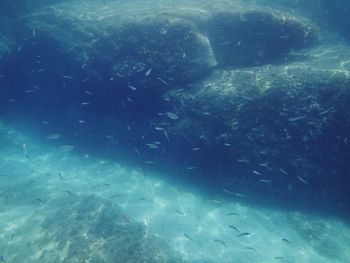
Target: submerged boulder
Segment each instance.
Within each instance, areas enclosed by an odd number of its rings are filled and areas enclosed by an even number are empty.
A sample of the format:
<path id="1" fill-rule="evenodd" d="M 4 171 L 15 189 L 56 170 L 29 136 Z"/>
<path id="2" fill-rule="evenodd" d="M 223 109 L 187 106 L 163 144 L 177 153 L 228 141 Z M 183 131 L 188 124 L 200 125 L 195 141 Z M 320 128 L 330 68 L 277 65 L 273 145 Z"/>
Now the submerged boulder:
<path id="1" fill-rule="evenodd" d="M 312 46 L 318 38 L 318 28 L 309 21 L 302 19 L 271 11 L 256 11 L 251 11 L 233 12 L 225 11 L 215 14 L 209 23 L 209 35 L 212 46 L 219 65 L 226 66 L 250 66 L 283 61 L 290 51 Z"/>
<path id="2" fill-rule="evenodd" d="M 218 70 L 205 80 L 189 90 L 172 91 L 166 95 L 175 105 L 171 111 L 178 116 L 178 120 L 166 121 L 160 116 L 157 125 L 166 129 L 171 139 L 169 150 L 176 154 L 186 167 L 196 167 L 202 171 L 208 173 L 207 180 L 234 193 L 247 194 L 253 189 L 263 192 L 265 200 L 269 196 L 283 195 L 285 202 L 290 202 L 297 206 L 303 206 L 302 200 L 307 199 L 316 207 L 326 206 L 329 210 L 346 209 L 346 204 L 338 201 L 350 196 L 349 189 L 342 187 L 348 178 L 350 152 L 349 147 L 350 113 L 350 90 L 349 65 L 337 59 L 333 55 L 349 53 L 348 49 L 341 50 L 328 50 L 328 55 L 321 50 L 310 55 L 309 60 L 278 66 L 266 66 L 232 70 Z M 318 198 L 323 198 L 323 204 L 318 203 Z"/>
<path id="3" fill-rule="evenodd" d="M 38 82 L 41 78 L 43 83 L 47 83 L 47 79 L 56 80 L 54 85 L 45 89 L 57 90 L 57 94 L 74 81 L 74 89 L 70 89 L 72 95 L 64 97 L 71 99 L 73 94 L 84 94 L 87 86 L 91 86 L 90 91 L 95 94 L 94 99 L 104 104 L 108 110 L 118 108 L 122 110 L 128 105 L 130 111 L 138 111 L 141 107 L 143 112 L 156 112 L 160 109 L 155 107 L 161 104 L 161 96 L 168 90 L 178 86 L 194 82 L 208 75 L 216 64 L 216 60 L 212 53 L 207 37 L 200 32 L 194 23 L 184 18 L 177 18 L 170 15 L 156 15 L 145 12 L 136 16 L 123 15 L 117 6 L 105 9 L 100 7 L 94 10 L 94 5 L 81 7 L 84 12 L 77 12 L 78 6 L 66 4 L 49 7 L 24 17 L 22 21 L 25 26 L 25 39 L 22 44 L 23 50 L 20 56 L 23 60 L 22 64 L 27 66 L 25 70 L 31 72 L 28 82 Z"/>

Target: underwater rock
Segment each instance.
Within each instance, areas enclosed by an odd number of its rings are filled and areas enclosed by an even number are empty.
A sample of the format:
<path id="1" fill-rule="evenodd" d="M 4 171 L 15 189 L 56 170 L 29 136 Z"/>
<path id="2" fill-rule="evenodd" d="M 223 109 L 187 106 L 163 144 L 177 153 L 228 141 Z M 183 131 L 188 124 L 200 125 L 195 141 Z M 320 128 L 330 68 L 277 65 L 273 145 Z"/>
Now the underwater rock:
<path id="1" fill-rule="evenodd" d="M 285 57 L 290 51 L 312 46 L 317 41 L 319 33 L 317 27 L 309 21 L 275 12 L 261 11 L 254 11 L 232 12 L 226 11 L 215 14 L 209 23 L 209 36 L 218 64 L 222 66 L 251 66 L 284 61 Z"/>
<path id="2" fill-rule="evenodd" d="M 208 78 L 189 90 L 170 91 L 167 95 L 175 104 L 173 111 L 179 116 L 179 120 L 164 124 L 164 118 L 160 117 L 156 125 L 165 127 L 171 140 L 169 148 L 188 166 L 201 167 L 204 172 L 215 175 L 215 183 L 221 181 L 219 173 L 234 174 L 229 181 L 227 175 L 221 185 L 231 185 L 234 192 L 244 192 L 241 185 L 263 189 L 265 197 L 267 192 L 273 195 L 282 194 L 292 202 L 310 194 L 309 200 L 316 200 L 324 197 L 324 205 L 329 209 L 345 208 L 345 204 L 336 201 L 336 196 L 349 196 L 349 190 L 341 187 L 348 176 L 350 152 L 348 147 L 350 120 L 350 91 L 349 64 L 338 60 L 336 55 L 349 53 L 348 48 L 334 51 L 328 50 L 328 55 L 320 56 L 318 52 L 309 54 L 308 60 L 277 66 L 264 66 L 232 70 L 217 70 Z M 262 186 L 262 182 L 280 186 L 272 188 Z M 304 191 L 303 186 L 312 185 L 312 190 Z M 319 191 L 314 189 L 322 189 L 323 197 L 319 196 Z"/>
<path id="3" fill-rule="evenodd" d="M 144 18 L 140 21 L 127 23 L 123 25 L 120 31 L 113 32 L 111 38 L 115 44 L 112 50 L 114 76 L 123 78 L 132 83 L 136 80 L 143 80 L 145 75 L 149 79 L 153 79 L 152 83 L 159 83 L 163 90 L 170 86 L 175 86 L 179 84 L 190 83 L 205 75 L 217 64 L 211 50 L 207 37 L 201 34 L 196 30 L 196 26 L 192 23 L 183 19 L 158 16 Z"/>
<path id="4" fill-rule="evenodd" d="M 26 76 L 31 79 L 26 82 L 39 82 L 38 79 L 43 79 L 43 83 L 49 79 L 56 79 L 62 85 L 48 87 L 44 90 L 51 89 L 50 93 L 62 93 L 67 82 L 74 83 L 74 89 L 70 89 L 71 94 L 65 96 L 68 100 L 75 97 L 72 94 L 85 93 L 86 85 L 92 86 L 93 100 L 101 102 L 110 110 L 123 111 L 127 104 L 129 112 L 138 111 L 142 108 L 144 113 L 150 111 L 154 114 L 160 108 L 156 106 L 162 104 L 162 96 L 166 91 L 178 86 L 194 82 L 208 75 L 216 64 L 216 60 L 212 53 L 207 37 L 199 32 L 195 24 L 183 18 L 176 18 L 167 14 L 159 15 L 141 14 L 137 16 L 120 15 L 120 9 L 101 9 L 93 10 L 93 5 L 82 9 L 85 13 L 75 11 L 74 5 L 59 5 L 46 8 L 22 18 L 22 22 L 25 24 L 22 57 L 22 65 L 28 68 L 24 70 L 35 73 Z M 39 55 L 41 63 L 36 63 Z M 82 78 L 88 82 L 82 83 Z M 66 102 L 77 104 L 81 102 Z"/>
<path id="5" fill-rule="evenodd" d="M 152 81 L 152 86 L 158 82 L 163 87 L 170 86 L 174 83 L 184 83 L 191 82 L 207 74 L 210 69 L 215 66 L 215 59 L 212 54 L 207 38 L 199 33 L 195 25 L 186 20 L 167 16 L 145 15 L 135 18 L 120 18 L 117 11 L 107 9 L 96 18 L 96 14 L 90 15 L 91 10 L 87 10 L 85 15 L 73 12 L 70 8 L 63 5 L 44 8 L 43 10 L 25 17 L 24 22 L 31 38 L 35 38 L 39 45 L 53 44 L 57 54 L 65 54 L 73 60 L 75 65 L 84 70 L 93 71 L 95 75 L 105 80 L 124 81 L 130 84 L 136 82 L 142 84 Z"/>

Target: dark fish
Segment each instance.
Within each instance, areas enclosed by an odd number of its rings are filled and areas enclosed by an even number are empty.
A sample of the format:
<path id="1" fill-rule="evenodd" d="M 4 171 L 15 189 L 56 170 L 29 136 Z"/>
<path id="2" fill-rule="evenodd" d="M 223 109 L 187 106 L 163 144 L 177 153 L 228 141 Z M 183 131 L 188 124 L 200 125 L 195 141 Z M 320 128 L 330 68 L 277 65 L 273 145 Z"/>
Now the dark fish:
<path id="1" fill-rule="evenodd" d="M 231 212 L 226 215 L 230 216 L 234 216 L 238 215 L 238 213 L 232 212 Z"/>
<path id="2" fill-rule="evenodd" d="M 289 243 L 291 243 L 291 241 L 285 238 L 280 239 L 284 242 Z"/>
<path id="3" fill-rule="evenodd" d="M 183 215 L 184 215 L 184 213 L 178 210 L 175 210 L 178 214 Z"/>
<path id="4" fill-rule="evenodd" d="M 192 238 L 188 235 L 185 233 L 184 236 L 190 240 L 192 240 Z"/>
<path id="5" fill-rule="evenodd" d="M 58 174 L 61 180 L 63 181 L 63 178 L 61 172 L 58 173 L 60 174 Z"/>
<path id="6" fill-rule="evenodd" d="M 245 247 L 244 248 L 244 249 L 251 250 L 257 253 L 257 250 L 256 249 L 252 247 L 247 246 Z"/>
<path id="7" fill-rule="evenodd" d="M 251 234 L 248 232 L 244 232 L 238 235 L 237 236 L 237 237 L 248 236 Z"/>
<path id="8" fill-rule="evenodd" d="M 37 201 L 43 204 L 47 203 L 45 202 L 47 201 L 39 198 L 38 198 L 33 201 Z"/>
<path id="9" fill-rule="evenodd" d="M 217 239 L 215 239 L 214 242 L 216 242 L 226 247 L 228 247 L 228 246 L 224 241 Z"/>
<path id="10" fill-rule="evenodd" d="M 3 255 L 1 255 L 0 258 L 0 262 L 6 262 L 6 260 L 5 260 Z"/>
<path id="11" fill-rule="evenodd" d="M 74 194 L 70 191 L 68 190 L 63 191 L 69 194 L 69 195 L 73 195 Z"/>
<path id="12" fill-rule="evenodd" d="M 232 225 L 229 225 L 229 227 L 235 230 L 239 233 L 241 233 L 241 231 L 236 227 Z"/>

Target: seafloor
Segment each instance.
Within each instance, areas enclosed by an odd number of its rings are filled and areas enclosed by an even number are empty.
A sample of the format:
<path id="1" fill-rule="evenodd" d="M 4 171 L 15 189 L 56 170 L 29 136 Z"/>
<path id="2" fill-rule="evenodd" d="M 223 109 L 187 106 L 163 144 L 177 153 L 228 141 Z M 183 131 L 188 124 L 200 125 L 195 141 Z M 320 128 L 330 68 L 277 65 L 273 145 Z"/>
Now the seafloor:
<path id="1" fill-rule="evenodd" d="M 41 139 L 26 136 L 25 131 L 19 132 L 1 122 L 0 131 L 1 136 L 0 175 L 0 253 L 3 262 L 173 262 L 217 262 L 228 263 L 275 262 L 306 263 L 315 262 L 322 263 L 335 262 L 344 263 L 349 260 L 350 229 L 348 224 L 339 219 L 303 213 L 243 205 L 239 200 L 234 201 L 203 193 L 186 185 L 165 180 L 160 174 L 147 174 L 142 170 L 124 166 L 115 160 L 102 159 L 64 144 L 62 137 L 52 145 L 53 134 Z"/>

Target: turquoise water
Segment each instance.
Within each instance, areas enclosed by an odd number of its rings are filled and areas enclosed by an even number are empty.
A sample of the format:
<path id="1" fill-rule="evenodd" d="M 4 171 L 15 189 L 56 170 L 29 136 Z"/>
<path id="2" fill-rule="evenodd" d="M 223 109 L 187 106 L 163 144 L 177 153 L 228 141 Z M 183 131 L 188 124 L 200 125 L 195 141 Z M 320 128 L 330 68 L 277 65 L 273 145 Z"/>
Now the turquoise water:
<path id="1" fill-rule="evenodd" d="M 350 56 L 348 28 L 350 5 L 345 1 L 215 1 L 67 1 L 4 1 L 0 6 L 0 262 L 136 262 L 242 263 L 283 262 L 297 263 L 349 262 L 350 168 Z"/>

